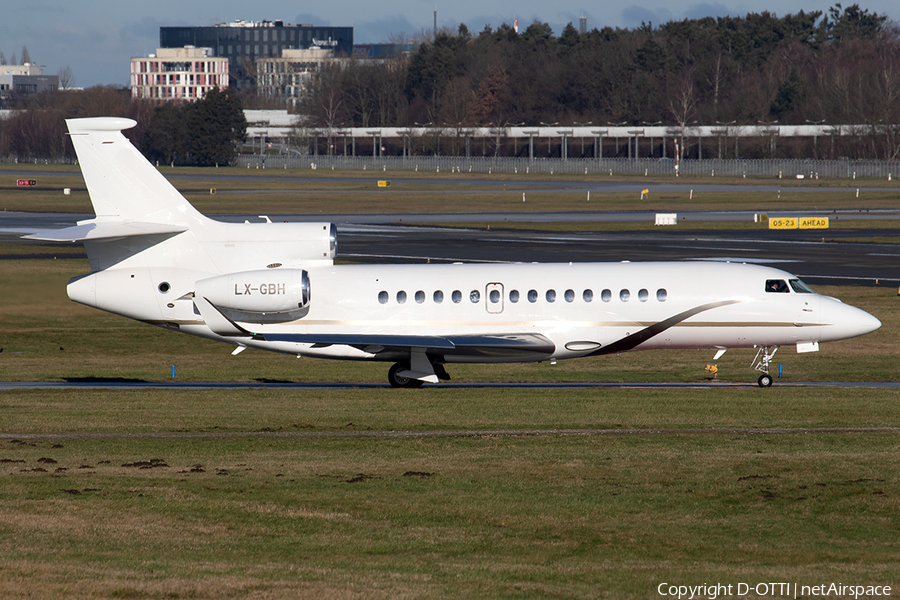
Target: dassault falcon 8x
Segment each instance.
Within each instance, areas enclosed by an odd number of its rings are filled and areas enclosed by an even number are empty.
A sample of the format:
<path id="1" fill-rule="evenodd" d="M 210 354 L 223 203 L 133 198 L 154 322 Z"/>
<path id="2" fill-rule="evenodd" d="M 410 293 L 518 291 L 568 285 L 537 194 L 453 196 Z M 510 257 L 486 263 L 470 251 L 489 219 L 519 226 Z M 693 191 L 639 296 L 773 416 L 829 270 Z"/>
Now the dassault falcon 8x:
<path id="1" fill-rule="evenodd" d="M 858 336 L 875 330 L 882 324 L 867 312 L 818 294 L 789 272 L 756 265 L 714 262 L 502 264 L 335 265 L 336 227 L 329 223 L 223 223 L 201 215 L 121 133 L 135 121 L 105 117 L 66 121 L 96 216 L 71 227 L 28 235 L 32 239 L 84 243 L 92 272 L 71 279 L 66 290 L 73 301 L 161 327 L 236 345 L 235 353 L 250 347 L 299 356 L 392 362 L 387 379 L 394 387 L 414 387 L 449 379 L 446 364 L 549 361 L 649 349 L 681 348 L 718 349 L 756 347 L 760 387 L 770 386 L 769 362 L 779 346 L 795 345 L 798 352 L 817 351 L 819 343 Z"/>

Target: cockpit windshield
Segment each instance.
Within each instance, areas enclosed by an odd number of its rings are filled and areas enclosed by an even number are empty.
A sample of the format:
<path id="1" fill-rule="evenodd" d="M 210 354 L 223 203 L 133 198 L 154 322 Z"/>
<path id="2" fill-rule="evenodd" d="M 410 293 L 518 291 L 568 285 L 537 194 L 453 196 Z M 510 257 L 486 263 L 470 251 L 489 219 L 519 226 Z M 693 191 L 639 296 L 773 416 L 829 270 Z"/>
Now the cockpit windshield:
<path id="1" fill-rule="evenodd" d="M 806 284 L 799 279 L 790 279 L 788 283 L 780 279 L 772 279 L 766 280 L 765 291 L 768 293 L 790 293 L 792 289 L 794 293 L 809 294 L 814 294 L 815 292 Z"/>
<path id="2" fill-rule="evenodd" d="M 789 293 L 790 291 L 787 284 L 784 280 L 776 280 L 772 279 L 766 281 L 765 289 L 767 293 Z"/>
<path id="3" fill-rule="evenodd" d="M 789 282 L 791 287 L 795 293 L 816 293 L 806 284 L 798 279 L 790 279 Z"/>

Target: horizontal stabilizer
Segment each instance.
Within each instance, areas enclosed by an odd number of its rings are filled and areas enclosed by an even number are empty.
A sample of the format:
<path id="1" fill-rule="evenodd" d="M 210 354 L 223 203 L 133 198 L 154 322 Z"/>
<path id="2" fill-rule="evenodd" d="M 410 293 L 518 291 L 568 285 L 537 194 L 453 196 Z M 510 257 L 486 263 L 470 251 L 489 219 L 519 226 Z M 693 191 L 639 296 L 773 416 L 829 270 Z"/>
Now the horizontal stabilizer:
<path id="1" fill-rule="evenodd" d="M 37 240 L 57 242 L 73 242 L 98 241 L 135 236 L 165 234 L 176 234 L 185 231 L 189 228 L 184 225 L 153 223 L 131 221 L 129 222 L 117 221 L 115 222 L 82 222 L 75 226 L 62 229 L 39 231 L 23 238 Z"/>

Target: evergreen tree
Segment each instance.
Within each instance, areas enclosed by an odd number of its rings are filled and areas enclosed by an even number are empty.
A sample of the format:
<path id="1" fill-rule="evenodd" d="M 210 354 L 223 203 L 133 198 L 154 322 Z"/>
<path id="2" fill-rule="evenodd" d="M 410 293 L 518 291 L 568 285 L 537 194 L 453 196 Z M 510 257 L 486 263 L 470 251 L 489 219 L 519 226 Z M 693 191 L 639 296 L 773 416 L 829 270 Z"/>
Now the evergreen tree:
<path id="1" fill-rule="evenodd" d="M 156 107 L 145 132 L 142 150 L 145 156 L 153 162 L 165 164 L 182 164 L 186 159 L 187 133 L 184 121 L 184 113 L 177 105 L 170 103 L 165 103 Z"/>
<path id="2" fill-rule="evenodd" d="M 233 160 L 246 136 L 247 124 L 240 101 L 235 93 L 229 89 L 222 91 L 213 88 L 204 98 L 186 106 L 186 123 L 190 140 L 191 162 L 199 166 L 225 165 Z"/>

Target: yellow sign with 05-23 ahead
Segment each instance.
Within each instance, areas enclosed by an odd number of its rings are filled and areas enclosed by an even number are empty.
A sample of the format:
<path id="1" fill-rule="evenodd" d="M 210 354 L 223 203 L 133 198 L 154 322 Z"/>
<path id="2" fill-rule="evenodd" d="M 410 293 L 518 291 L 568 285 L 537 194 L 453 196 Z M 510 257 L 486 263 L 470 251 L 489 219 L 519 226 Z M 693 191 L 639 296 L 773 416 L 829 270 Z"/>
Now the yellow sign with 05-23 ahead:
<path id="1" fill-rule="evenodd" d="M 799 229 L 825 229 L 829 228 L 829 217 L 804 217 L 800 219 Z"/>
<path id="2" fill-rule="evenodd" d="M 769 229 L 825 229 L 829 228 L 829 217 L 785 217 L 783 218 L 770 218 L 768 222 L 769 224 Z"/>
<path id="3" fill-rule="evenodd" d="M 769 229 L 797 229 L 799 226 L 799 218 L 771 218 L 770 216 L 768 223 L 769 225 Z"/>

